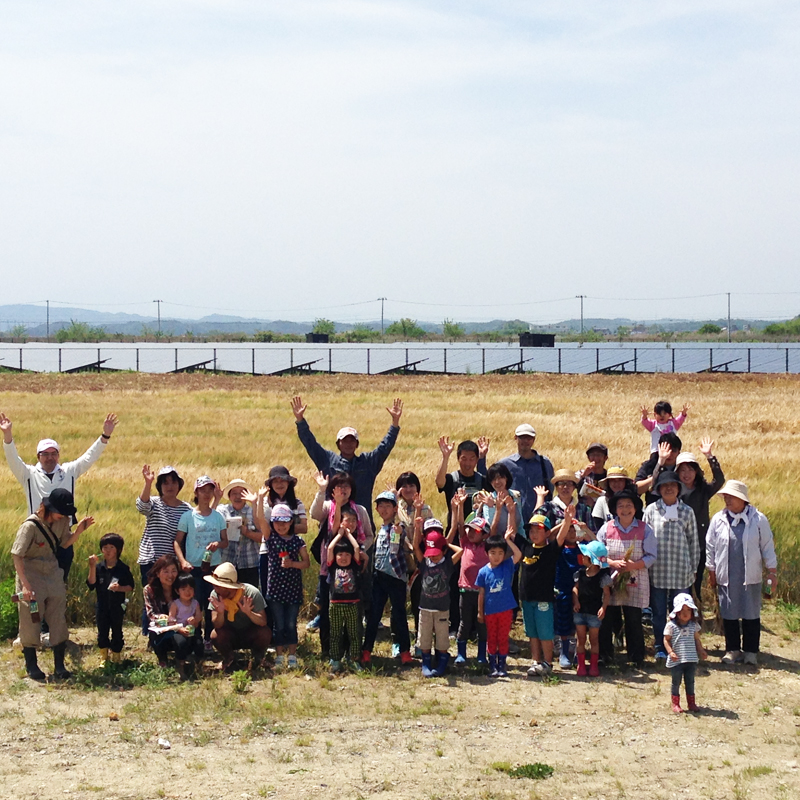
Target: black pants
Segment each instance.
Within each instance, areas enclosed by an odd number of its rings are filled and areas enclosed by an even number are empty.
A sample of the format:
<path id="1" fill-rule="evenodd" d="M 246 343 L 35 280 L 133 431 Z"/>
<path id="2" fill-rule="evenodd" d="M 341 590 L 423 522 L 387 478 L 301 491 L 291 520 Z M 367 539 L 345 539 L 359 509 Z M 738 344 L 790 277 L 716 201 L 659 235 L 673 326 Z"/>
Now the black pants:
<path id="1" fill-rule="evenodd" d="M 699 535 L 700 553 L 700 559 L 698 565 L 694 584 L 695 596 L 696 601 L 700 603 L 702 599 L 702 595 L 701 592 L 705 573 L 706 559 L 705 532 Z"/>
<path id="2" fill-rule="evenodd" d="M 723 619 L 726 651 L 742 651 L 750 653 L 758 653 L 760 644 L 760 618 L 750 619 L 735 620 Z"/>
<path id="3" fill-rule="evenodd" d="M 459 628 L 460 622 L 460 593 L 458 584 L 460 573 L 460 568 L 458 567 L 451 573 L 450 584 L 450 618 L 449 616 L 450 633 L 455 634 Z"/>
<path id="4" fill-rule="evenodd" d="M 644 661 L 645 655 L 644 634 L 642 624 L 642 608 L 627 606 L 609 606 L 603 619 L 599 635 L 600 653 L 605 662 L 613 661 L 614 655 L 613 637 L 614 631 L 618 629 L 624 616 L 625 637 L 627 645 L 627 662 L 639 663 Z"/>
<path id="5" fill-rule="evenodd" d="M 252 568 L 247 568 L 237 569 L 238 582 L 245 583 L 258 587 L 259 587 L 259 567 L 254 567 Z"/>
<path id="6" fill-rule="evenodd" d="M 471 637 L 473 633 L 477 631 L 478 641 L 485 642 L 487 639 L 486 623 L 479 623 L 477 617 L 479 591 L 462 590 L 460 594 L 460 623 L 458 628 L 457 637 L 457 641 L 468 641 Z"/>
<path id="7" fill-rule="evenodd" d="M 192 637 L 187 637 L 175 631 L 171 631 L 164 634 L 157 634 L 151 631 L 149 635 L 153 649 L 159 662 L 166 662 L 167 654 L 170 650 L 174 651 L 176 660 L 185 661 L 193 654 L 198 657 L 202 654 L 203 648 L 202 639 L 196 634 Z"/>
<path id="8" fill-rule="evenodd" d="M 98 647 L 105 649 L 110 648 L 112 652 L 117 653 L 121 652 L 123 647 L 123 633 L 122 628 L 125 611 L 125 607 L 121 602 L 98 604 L 96 608 L 96 620 L 98 635 Z"/>
<path id="9" fill-rule="evenodd" d="M 330 653 L 330 618 L 329 614 L 330 606 L 330 602 L 329 585 L 327 581 L 327 576 L 320 575 L 318 583 L 317 593 L 319 600 L 318 606 L 319 610 L 319 633 L 321 654 L 325 656 Z"/>

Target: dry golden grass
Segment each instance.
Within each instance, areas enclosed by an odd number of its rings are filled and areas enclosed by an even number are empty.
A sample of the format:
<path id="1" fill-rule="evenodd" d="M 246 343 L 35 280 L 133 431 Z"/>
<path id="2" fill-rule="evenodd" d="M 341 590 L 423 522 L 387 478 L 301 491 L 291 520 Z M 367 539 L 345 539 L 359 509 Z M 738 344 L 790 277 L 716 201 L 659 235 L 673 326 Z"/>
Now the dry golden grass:
<path id="1" fill-rule="evenodd" d="M 141 487 L 141 465 L 175 464 L 191 486 L 194 477 L 207 472 L 223 483 L 237 476 L 259 485 L 273 464 L 284 463 L 299 479 L 298 494 L 308 505 L 314 496 L 313 465 L 298 441 L 289 402 L 295 393 L 307 400 L 309 425 L 324 446 L 333 447 L 336 430 L 344 424 L 357 426 L 364 449 L 376 446 L 391 422 L 385 409 L 395 395 L 405 399 L 401 437 L 376 486 L 392 481 L 407 468 L 420 475 L 424 495 L 437 514 L 445 514 L 443 497 L 435 491 L 434 478 L 439 463 L 438 436 L 445 434 L 457 440 L 485 435 L 491 439 L 490 462 L 514 452 L 513 429 L 523 420 L 536 426 L 538 448 L 559 467 L 575 469 L 585 464 L 584 447 L 594 439 L 608 444 L 613 462 L 635 470 L 648 453 L 649 434 L 639 425 L 639 407 L 666 398 L 679 408 L 685 401 L 693 407 L 681 433 L 685 449 L 696 450 L 701 435 L 712 436 L 726 476 L 747 482 L 754 503 L 769 516 L 778 537 L 784 597 L 800 598 L 800 560 L 796 556 L 800 492 L 794 466 L 800 443 L 797 397 L 800 381 L 796 376 L 653 375 L 649 376 L 442 376 L 418 377 L 312 376 L 273 378 L 190 375 L 170 376 L 122 374 L 91 376 L 3 375 L 0 409 L 12 418 L 18 451 L 30 464 L 39 438 L 52 435 L 61 444 L 64 460 L 79 456 L 100 432 L 103 415 L 114 410 L 122 420 L 104 456 L 78 483 L 79 512 L 93 514 L 98 522 L 80 545 L 71 582 L 74 613 L 83 618 L 90 608 L 83 586 L 86 559 L 101 534 L 114 529 L 126 538 L 125 561 L 133 564 L 143 523 L 133 502 Z M 11 573 L 8 549 L 24 512 L 22 490 L 5 467 L 0 485 L 0 575 Z M 181 496 L 191 502 L 189 487 Z"/>

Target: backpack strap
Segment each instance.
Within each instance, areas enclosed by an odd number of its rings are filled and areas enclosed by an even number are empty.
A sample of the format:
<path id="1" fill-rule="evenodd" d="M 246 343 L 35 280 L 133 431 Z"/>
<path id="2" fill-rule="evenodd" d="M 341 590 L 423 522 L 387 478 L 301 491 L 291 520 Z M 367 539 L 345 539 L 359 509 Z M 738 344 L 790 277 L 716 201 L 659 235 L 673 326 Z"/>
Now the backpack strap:
<path id="1" fill-rule="evenodd" d="M 54 555 L 57 555 L 57 551 L 58 543 L 53 541 L 45 528 L 41 523 L 37 517 L 31 520 L 37 526 L 47 542 L 51 549 Z"/>

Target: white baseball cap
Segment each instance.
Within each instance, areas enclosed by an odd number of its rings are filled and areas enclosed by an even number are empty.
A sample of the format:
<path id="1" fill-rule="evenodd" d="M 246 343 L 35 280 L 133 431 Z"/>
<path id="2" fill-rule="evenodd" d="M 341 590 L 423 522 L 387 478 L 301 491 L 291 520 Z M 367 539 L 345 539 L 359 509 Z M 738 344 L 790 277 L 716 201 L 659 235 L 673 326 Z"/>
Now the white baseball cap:
<path id="1" fill-rule="evenodd" d="M 342 427 L 337 434 L 336 442 L 340 441 L 348 436 L 353 436 L 358 442 L 359 440 L 358 433 L 356 429 L 352 427 Z"/>
<path id="2" fill-rule="evenodd" d="M 532 425 L 526 423 L 518 426 L 515 431 L 515 437 L 524 436 L 529 436 L 536 437 L 536 432 Z"/>
<path id="3" fill-rule="evenodd" d="M 40 440 L 37 446 L 37 454 L 49 449 L 54 449 L 60 453 L 60 448 L 58 444 L 55 440 L 47 438 Z"/>

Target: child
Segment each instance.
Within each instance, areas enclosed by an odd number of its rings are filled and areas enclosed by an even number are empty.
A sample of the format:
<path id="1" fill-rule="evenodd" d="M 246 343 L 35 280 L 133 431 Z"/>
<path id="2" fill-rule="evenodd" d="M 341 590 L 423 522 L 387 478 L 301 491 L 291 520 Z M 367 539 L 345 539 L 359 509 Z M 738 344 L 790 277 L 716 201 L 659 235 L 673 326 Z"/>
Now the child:
<path id="1" fill-rule="evenodd" d="M 532 664 L 528 671 L 529 676 L 540 675 L 545 676 L 551 674 L 554 631 L 554 590 L 556 567 L 569 530 L 572 526 L 575 510 L 574 505 L 569 505 L 555 539 L 550 541 L 551 523 L 548 517 L 542 514 L 534 514 L 528 525 L 528 540 L 522 549 L 519 592 L 526 635 L 530 641 Z"/>
<path id="2" fill-rule="evenodd" d="M 276 649 L 275 668 L 281 668 L 286 664 L 290 670 L 298 667 L 296 651 L 298 641 L 297 619 L 303 599 L 302 571 L 310 567 L 310 559 L 305 542 L 296 532 L 297 516 L 287 504 L 279 503 L 272 506 L 269 521 L 264 518 L 264 499 L 268 488 L 261 487 L 255 505 L 255 520 L 263 536 L 267 567 L 262 577 L 266 600 L 272 616 L 273 642 Z"/>
<path id="3" fill-rule="evenodd" d="M 378 628 L 387 600 L 391 602 L 391 626 L 398 645 L 401 664 L 405 666 L 412 662 L 410 651 L 410 638 L 406 613 L 407 565 L 405 554 L 407 537 L 405 526 L 397 520 L 397 498 L 393 492 L 387 491 L 379 494 L 376 500 L 376 510 L 383 523 L 376 533 L 374 559 L 374 572 L 372 588 L 372 599 L 362 653 L 362 664 L 369 665 Z"/>
<path id="4" fill-rule="evenodd" d="M 459 543 L 463 551 L 460 563 L 459 587 L 460 613 L 460 622 L 456 638 L 458 654 L 454 662 L 456 666 L 466 665 L 467 642 L 477 628 L 478 644 L 478 664 L 487 665 L 487 634 L 485 622 L 479 620 L 479 589 L 476 582 L 479 572 L 489 561 L 489 557 L 484 546 L 490 525 L 485 518 L 470 515 L 464 525 L 463 510 L 465 493 L 458 492 L 453 500 L 452 522 L 448 540 L 452 541 L 456 532 L 459 531 Z"/>
<path id="5" fill-rule="evenodd" d="M 503 537 L 491 535 L 484 545 L 490 562 L 478 572 L 476 583 L 479 590 L 478 607 L 478 619 L 486 624 L 489 663 L 492 668 L 491 677 L 508 677 L 506 666 L 513 609 L 517 607 L 512 588 L 515 566 L 523 556 L 514 542 L 515 531 L 512 523 Z"/>
<path id="6" fill-rule="evenodd" d="M 341 518 L 337 532 L 327 548 L 328 577 L 330 597 L 329 619 L 330 623 L 330 666 L 333 672 L 338 672 L 341 668 L 341 662 L 343 653 L 342 635 L 346 630 L 349 640 L 351 666 L 357 670 L 361 670 L 358 662 L 361 650 L 360 575 L 362 556 L 360 548 L 354 534 L 357 528 L 358 518 L 356 513 L 350 506 L 343 506 L 340 512 Z"/>
<path id="7" fill-rule="evenodd" d="M 599 676 L 599 632 L 611 595 L 611 579 L 609 569 L 605 566 L 608 554 L 607 548 L 600 541 L 593 541 L 586 544 L 579 544 L 581 567 L 574 575 L 573 599 L 574 623 L 577 634 L 577 655 L 578 663 L 577 676 L 587 676 L 585 653 L 586 637 L 588 628 L 590 647 L 590 666 L 588 674 L 593 677 Z"/>
<path id="8" fill-rule="evenodd" d="M 414 550 L 419 566 L 421 585 L 419 633 L 419 646 L 422 652 L 422 674 L 424 678 L 437 677 L 445 673 L 448 661 L 449 633 L 450 579 L 463 552 L 461 548 L 448 542 L 444 537 L 442 523 L 432 518 L 423 522 L 422 517 L 415 517 Z M 431 647 L 435 639 L 436 666 L 432 669 Z M 423 531 L 425 535 L 425 550 L 421 548 Z M 444 553 L 452 550 L 452 558 L 446 558 Z"/>
<path id="9" fill-rule="evenodd" d="M 641 423 L 651 434 L 651 440 L 650 453 L 658 451 L 659 438 L 666 433 L 676 433 L 685 421 L 690 407 L 686 403 L 677 417 L 673 417 L 671 404 L 667 401 L 660 401 L 655 404 L 654 411 L 654 419 L 650 420 L 648 410 L 645 406 L 641 406 Z"/>
<path id="10" fill-rule="evenodd" d="M 254 511 L 252 506 L 258 498 L 243 479 L 233 479 L 222 490 L 222 497 L 228 496 L 229 503 L 216 505 L 216 510 L 226 519 L 229 544 L 224 553 L 223 560 L 233 563 L 237 570 L 237 575 L 240 582 L 258 586 L 259 578 L 259 551 L 262 541 L 262 535 L 254 520 Z"/>
<path id="11" fill-rule="evenodd" d="M 109 646 L 111 651 L 110 660 L 115 663 L 121 662 L 121 652 L 124 644 L 122 628 L 126 605 L 125 600 L 125 592 L 133 592 L 134 582 L 132 574 L 128 566 L 119 560 L 124 544 L 123 538 L 115 533 L 109 533 L 100 538 L 100 546 L 103 562 L 98 565 L 98 556 L 92 555 L 88 558 L 89 568 L 87 583 L 89 589 L 96 591 L 96 620 L 98 635 L 98 645 L 101 655 L 101 668 L 109 659 Z M 112 635 L 109 640 L 109 629 Z"/>
<path id="12" fill-rule="evenodd" d="M 169 606 L 169 624 L 179 624 L 183 626 L 178 632 L 187 638 L 199 641 L 198 634 L 202 619 L 202 610 L 198 601 L 195 597 L 195 580 L 191 574 L 181 574 L 177 579 L 174 585 L 179 597 Z M 186 680 L 185 660 L 179 657 L 176 650 L 176 666 L 181 680 Z"/>
<path id="13" fill-rule="evenodd" d="M 504 463 L 494 463 L 487 472 L 487 479 L 493 490 L 490 494 L 480 492 L 481 507 L 478 513 L 491 524 L 490 534 L 503 536 L 508 526 L 509 515 L 514 517 L 515 530 L 521 530 L 523 522 L 520 492 L 511 489 L 513 478 L 510 471 Z"/>
<path id="14" fill-rule="evenodd" d="M 695 700 L 695 675 L 698 658 L 706 660 L 708 656 L 701 642 L 700 635 L 700 626 L 697 620 L 697 608 L 690 594 L 681 593 L 674 598 L 673 609 L 664 631 L 664 642 L 668 655 L 666 666 L 672 670 L 672 712 L 681 713 L 680 698 L 680 687 L 682 677 L 685 683 L 688 710 L 692 712 L 698 710 Z"/>

